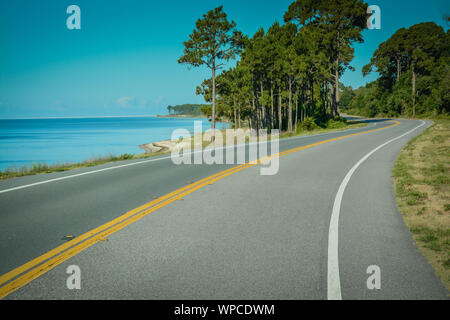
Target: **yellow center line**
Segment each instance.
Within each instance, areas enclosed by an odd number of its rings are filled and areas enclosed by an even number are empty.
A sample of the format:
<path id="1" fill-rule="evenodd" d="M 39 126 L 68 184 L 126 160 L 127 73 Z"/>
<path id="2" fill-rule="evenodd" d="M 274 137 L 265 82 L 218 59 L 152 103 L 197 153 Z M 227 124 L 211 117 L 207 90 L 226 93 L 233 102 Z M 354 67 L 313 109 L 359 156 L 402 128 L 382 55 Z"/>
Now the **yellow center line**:
<path id="1" fill-rule="evenodd" d="M 72 257 L 96 243 L 103 240 L 110 235 L 118 231 L 151 213 L 169 204 L 182 198 L 203 187 L 211 184 L 228 176 L 258 164 L 266 162 L 273 158 L 287 155 L 302 150 L 334 141 L 391 128 L 400 124 L 400 123 L 394 120 L 394 124 L 386 127 L 361 132 L 343 136 L 287 150 L 271 156 L 262 158 L 255 161 L 237 166 L 223 171 L 176 190 L 170 193 L 130 211 L 127 213 L 72 240 L 16 268 L 0 277 L 0 285 L 4 284 L 0 289 L 0 299 L 6 296 Z"/>
<path id="2" fill-rule="evenodd" d="M 125 214 L 88 232 L 75 238 L 72 240 L 36 258 L 13 270 L 5 274 L 0 277 L 0 285 L 10 280 L 20 274 L 54 256 L 81 242 L 106 229 L 125 220 L 142 211 L 182 192 L 185 190 L 193 187 L 204 182 L 240 167 L 238 166 L 226 170 L 213 175 L 186 186 L 152 201 L 132 210 Z"/>

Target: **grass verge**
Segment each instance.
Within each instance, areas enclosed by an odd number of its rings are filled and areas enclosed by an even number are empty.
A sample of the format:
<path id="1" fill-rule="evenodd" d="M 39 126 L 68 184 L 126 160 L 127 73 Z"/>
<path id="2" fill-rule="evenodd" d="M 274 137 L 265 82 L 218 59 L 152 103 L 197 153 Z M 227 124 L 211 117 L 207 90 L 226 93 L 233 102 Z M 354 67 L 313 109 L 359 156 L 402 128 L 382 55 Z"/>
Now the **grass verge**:
<path id="1" fill-rule="evenodd" d="M 435 120 L 435 124 L 420 135 L 408 143 L 398 156 L 393 169 L 394 183 L 398 206 L 406 224 L 409 228 L 418 247 L 446 286 L 450 291 L 450 162 L 450 119 Z"/>
<path id="2" fill-rule="evenodd" d="M 82 168 L 90 167 L 104 164 L 114 162 L 122 161 L 126 160 L 146 158 L 163 154 L 164 153 L 155 153 L 153 154 L 141 154 L 137 155 L 129 154 L 124 154 L 120 156 L 116 156 L 112 155 L 102 157 L 92 158 L 79 163 L 72 163 L 54 164 L 50 165 L 43 163 L 39 162 L 30 166 L 24 166 L 20 168 L 9 168 L 4 171 L 0 171 L 0 180 L 17 177 L 33 175 L 67 171 Z"/>

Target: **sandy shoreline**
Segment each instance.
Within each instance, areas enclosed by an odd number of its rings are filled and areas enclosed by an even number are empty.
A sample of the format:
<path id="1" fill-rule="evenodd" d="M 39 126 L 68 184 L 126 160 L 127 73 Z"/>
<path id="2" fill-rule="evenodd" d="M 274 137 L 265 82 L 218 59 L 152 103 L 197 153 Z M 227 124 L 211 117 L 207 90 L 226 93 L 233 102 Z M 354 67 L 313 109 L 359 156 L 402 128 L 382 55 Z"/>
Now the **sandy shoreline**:
<path id="1" fill-rule="evenodd" d="M 196 134 L 182 140 L 166 140 L 148 143 L 138 146 L 148 154 L 162 152 L 169 152 L 173 150 L 180 150 L 189 147 L 193 150 L 205 148 L 205 144 L 210 145 L 206 147 L 223 146 L 228 146 L 235 145 L 237 141 L 245 142 L 249 137 L 248 129 L 237 130 L 233 132 L 234 139 L 227 139 L 226 134 L 226 130 L 216 130 L 216 140 L 215 144 L 211 144 L 211 131 Z M 260 141 L 264 141 L 270 138 L 270 135 L 260 135 L 257 139 L 255 135 L 250 138 Z M 221 140 L 219 135 L 223 135 Z"/>
<path id="2" fill-rule="evenodd" d="M 211 132 L 203 132 L 202 134 L 204 140 L 198 139 L 194 139 L 195 136 L 200 135 L 200 133 L 192 135 L 182 141 L 183 145 L 178 141 L 173 141 L 169 139 L 165 140 L 158 141 L 140 145 L 138 147 L 143 150 L 148 154 L 156 153 L 161 152 L 168 152 L 173 150 L 176 146 L 179 148 L 184 146 L 184 143 L 190 143 L 193 149 L 204 148 L 203 141 L 210 141 L 211 137 Z M 158 115 L 155 117 L 159 118 L 198 119 L 207 119 L 207 116 L 185 115 Z M 215 123 L 227 123 L 229 122 L 223 121 L 218 121 Z M 223 134 L 222 130 L 216 129 L 216 132 L 219 131 Z M 192 141 L 195 143 L 192 146 Z M 226 140 L 224 135 L 224 142 Z M 202 141 L 200 143 L 197 141 Z"/>

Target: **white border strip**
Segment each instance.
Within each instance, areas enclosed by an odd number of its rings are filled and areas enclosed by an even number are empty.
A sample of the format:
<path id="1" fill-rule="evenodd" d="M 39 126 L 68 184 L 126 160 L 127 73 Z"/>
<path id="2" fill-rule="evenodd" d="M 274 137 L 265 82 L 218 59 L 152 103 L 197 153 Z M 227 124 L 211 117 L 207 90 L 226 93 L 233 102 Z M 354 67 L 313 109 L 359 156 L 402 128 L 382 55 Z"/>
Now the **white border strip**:
<path id="1" fill-rule="evenodd" d="M 359 166 L 369 158 L 373 154 L 385 146 L 411 133 L 426 124 L 423 120 L 421 124 L 413 129 L 401 135 L 386 142 L 372 150 L 355 164 L 346 175 L 341 184 L 336 195 L 330 220 L 328 244 L 328 268 L 327 283 L 328 287 L 327 294 L 328 300 L 342 300 L 339 270 L 338 245 L 339 218 L 342 199 L 346 188 L 352 176 Z"/>

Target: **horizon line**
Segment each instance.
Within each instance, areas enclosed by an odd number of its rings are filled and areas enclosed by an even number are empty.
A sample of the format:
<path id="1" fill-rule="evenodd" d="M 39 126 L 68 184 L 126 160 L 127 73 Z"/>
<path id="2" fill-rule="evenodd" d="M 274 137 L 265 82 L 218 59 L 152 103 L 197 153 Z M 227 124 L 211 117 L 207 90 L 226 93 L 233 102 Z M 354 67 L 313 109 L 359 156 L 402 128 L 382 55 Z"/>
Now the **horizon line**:
<path id="1" fill-rule="evenodd" d="M 85 119 L 89 118 L 93 119 L 102 118 L 125 118 L 140 117 L 144 118 L 145 117 L 157 117 L 162 115 L 118 115 L 116 116 L 58 116 L 50 117 L 46 116 L 26 117 L 13 117 L 1 118 L 0 116 L 0 120 L 25 120 L 42 119 L 40 120 L 49 119 Z"/>

